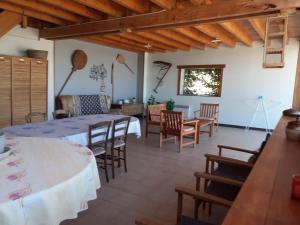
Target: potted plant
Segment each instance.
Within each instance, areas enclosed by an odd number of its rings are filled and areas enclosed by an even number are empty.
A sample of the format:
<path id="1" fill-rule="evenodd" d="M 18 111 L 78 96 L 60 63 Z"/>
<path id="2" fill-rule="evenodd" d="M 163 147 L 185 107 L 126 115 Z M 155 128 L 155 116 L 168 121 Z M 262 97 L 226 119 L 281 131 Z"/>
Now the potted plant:
<path id="1" fill-rule="evenodd" d="M 154 96 L 152 94 L 148 99 L 147 103 L 148 105 L 152 105 L 156 104 L 156 100 Z"/>
<path id="2" fill-rule="evenodd" d="M 175 101 L 173 99 L 169 99 L 171 100 L 167 101 L 166 106 L 167 110 L 172 111 L 173 111 L 173 110 L 175 107 Z"/>

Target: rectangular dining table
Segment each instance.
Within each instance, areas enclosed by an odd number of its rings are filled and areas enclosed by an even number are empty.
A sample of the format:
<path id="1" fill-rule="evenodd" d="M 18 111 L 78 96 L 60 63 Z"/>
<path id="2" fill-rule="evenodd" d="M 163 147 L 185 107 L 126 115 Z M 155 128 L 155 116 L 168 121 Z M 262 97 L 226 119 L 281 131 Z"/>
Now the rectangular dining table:
<path id="1" fill-rule="evenodd" d="M 111 121 L 125 117 L 124 115 L 106 114 L 97 114 L 95 115 L 87 115 L 75 117 L 61 119 L 29 124 L 17 125 L 9 127 L 4 128 L 0 130 L 2 132 L 7 136 L 35 137 L 44 137 L 57 138 L 66 140 L 86 146 L 88 143 L 88 135 L 89 125 L 97 123 L 103 121 Z M 131 117 L 131 119 L 128 130 L 128 134 L 134 134 L 138 137 L 142 136 L 141 135 L 140 121 L 135 117 Z"/>

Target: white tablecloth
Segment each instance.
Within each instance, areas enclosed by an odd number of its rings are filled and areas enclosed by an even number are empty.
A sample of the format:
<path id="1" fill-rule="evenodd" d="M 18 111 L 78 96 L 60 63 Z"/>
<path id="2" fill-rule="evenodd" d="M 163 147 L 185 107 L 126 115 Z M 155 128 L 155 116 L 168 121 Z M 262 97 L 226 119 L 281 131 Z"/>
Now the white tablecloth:
<path id="1" fill-rule="evenodd" d="M 97 198 L 96 191 L 100 187 L 100 183 L 97 166 L 92 152 L 87 148 L 80 145 L 57 139 L 47 138 L 30 138 L 19 137 L 6 140 L 6 145 L 11 148 L 10 154 L 5 158 L 0 157 L 0 225 L 57 225 L 62 221 L 66 219 L 76 218 L 78 212 L 87 209 L 87 202 Z"/>
<path id="2" fill-rule="evenodd" d="M 62 119 L 37 123 L 20 125 L 4 128 L 0 131 L 4 132 L 6 136 L 11 136 L 34 137 L 47 137 L 58 138 L 68 140 L 78 144 L 87 145 L 88 141 L 88 128 L 90 124 L 94 124 L 98 122 L 105 121 L 115 120 L 124 117 L 124 115 L 104 114 L 100 114 L 96 115 L 88 115 Z M 131 119 L 128 130 L 128 133 L 136 134 L 137 138 L 141 136 L 141 132 L 140 123 L 138 119 L 132 116 Z"/>

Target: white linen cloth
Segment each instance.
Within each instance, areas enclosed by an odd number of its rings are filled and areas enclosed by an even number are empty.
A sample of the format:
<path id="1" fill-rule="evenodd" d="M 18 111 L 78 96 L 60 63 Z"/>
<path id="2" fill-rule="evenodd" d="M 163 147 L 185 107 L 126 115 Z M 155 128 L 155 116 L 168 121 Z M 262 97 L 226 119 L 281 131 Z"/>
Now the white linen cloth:
<path id="1" fill-rule="evenodd" d="M 8 136 L 36 137 L 48 137 L 64 139 L 76 143 L 83 145 L 88 145 L 88 129 L 89 125 L 97 123 L 103 121 L 110 121 L 122 118 L 125 115 L 103 114 L 98 114 L 96 115 L 88 115 L 69 118 L 48 121 L 37 123 L 20 125 L 16 125 L 11 127 L 4 128 L 0 131 L 4 132 Z M 141 136 L 141 132 L 140 123 L 138 119 L 132 116 L 131 119 L 128 130 L 129 135 L 131 133 L 136 134 L 137 138 Z"/>
<path id="2" fill-rule="evenodd" d="M 100 183 L 98 171 L 95 159 L 91 151 L 87 148 L 80 145 L 57 139 L 49 138 L 35 138 L 15 137 L 6 140 L 6 146 L 11 148 L 10 153 L 7 157 L 0 157 L 0 225 L 58 225 L 61 221 L 77 217 L 78 212 L 82 211 L 87 209 L 87 202 L 97 198 L 96 190 L 100 187 Z"/>

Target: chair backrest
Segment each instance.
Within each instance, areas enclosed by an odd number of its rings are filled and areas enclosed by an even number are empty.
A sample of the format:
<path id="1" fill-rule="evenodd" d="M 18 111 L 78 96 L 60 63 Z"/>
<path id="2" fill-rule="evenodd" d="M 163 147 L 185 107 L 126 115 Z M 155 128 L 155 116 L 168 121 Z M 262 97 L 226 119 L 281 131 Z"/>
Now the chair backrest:
<path id="1" fill-rule="evenodd" d="M 114 143 L 114 139 L 116 138 L 121 139 L 126 143 L 127 139 L 128 129 L 130 123 L 131 117 L 126 117 L 122 118 L 119 119 L 115 120 L 114 120 L 113 124 L 112 133 L 112 143 Z"/>
<path id="2" fill-rule="evenodd" d="M 111 125 L 112 122 L 110 121 L 103 121 L 98 123 L 90 125 L 89 124 L 88 142 L 88 147 L 92 150 L 94 146 L 104 145 L 105 150 L 107 146 L 107 142 Z"/>
<path id="3" fill-rule="evenodd" d="M 166 110 L 162 110 L 161 113 L 161 128 L 163 133 L 168 134 L 179 134 L 182 128 L 184 113 L 182 112 L 170 111 Z"/>
<path id="4" fill-rule="evenodd" d="M 219 111 L 219 104 L 207 103 L 200 103 L 200 117 L 209 118 L 214 118 Z"/>
<path id="5" fill-rule="evenodd" d="M 263 151 L 265 147 L 265 146 L 267 143 L 271 135 L 268 133 L 265 138 L 265 139 L 261 144 L 257 151 L 258 153 L 258 155 L 254 155 L 249 158 L 248 161 L 248 162 L 255 163 Z"/>
<path id="6" fill-rule="evenodd" d="M 154 105 L 148 105 L 147 114 L 147 119 L 155 122 L 160 122 L 161 118 L 160 117 L 160 113 L 162 110 L 166 110 L 166 104 L 158 104 Z"/>
<path id="7" fill-rule="evenodd" d="M 26 122 L 28 123 L 37 122 L 45 121 L 47 116 L 47 113 L 37 112 L 34 112 L 27 114 L 25 117 Z"/>

